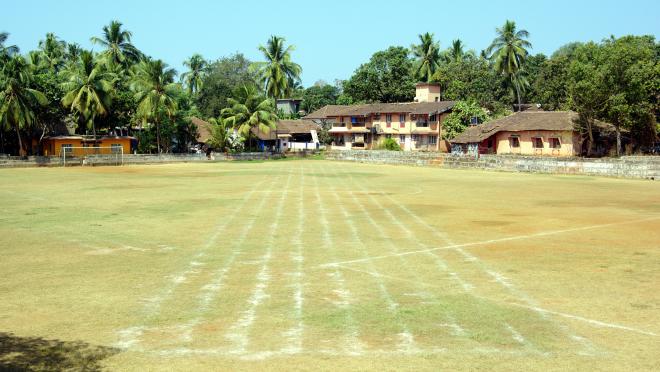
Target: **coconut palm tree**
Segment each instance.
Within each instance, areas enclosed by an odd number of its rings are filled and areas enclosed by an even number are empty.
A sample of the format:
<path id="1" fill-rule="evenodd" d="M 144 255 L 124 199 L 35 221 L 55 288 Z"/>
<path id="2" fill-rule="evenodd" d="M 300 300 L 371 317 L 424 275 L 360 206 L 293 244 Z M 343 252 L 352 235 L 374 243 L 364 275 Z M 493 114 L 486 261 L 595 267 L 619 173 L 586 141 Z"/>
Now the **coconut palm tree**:
<path id="1" fill-rule="evenodd" d="M 132 33 L 126 30 L 122 30 L 122 23 L 115 20 L 108 25 L 103 27 L 103 37 L 92 37 L 90 42 L 103 46 L 106 50 L 101 54 L 111 63 L 125 65 L 136 62 L 140 59 L 141 55 L 140 51 L 131 43 Z"/>
<path id="2" fill-rule="evenodd" d="M 417 78 L 424 82 L 430 82 L 433 75 L 438 68 L 441 58 L 439 48 L 439 42 L 434 41 L 434 34 L 428 32 L 419 35 L 420 44 L 411 46 L 412 53 L 416 60 L 414 72 Z"/>
<path id="3" fill-rule="evenodd" d="M 64 66 L 66 55 L 66 42 L 59 40 L 55 34 L 51 33 L 46 33 L 46 39 L 39 42 L 39 48 L 41 52 L 41 56 L 40 60 L 42 65 L 44 68 L 51 69 L 57 72 Z"/>
<path id="4" fill-rule="evenodd" d="M 69 63 L 76 63 L 78 60 L 80 56 L 83 51 L 82 47 L 77 43 L 69 43 L 71 44 L 67 44 L 66 54 L 66 58 Z"/>
<path id="5" fill-rule="evenodd" d="M 497 72 L 506 76 L 508 81 L 511 83 L 516 91 L 518 100 L 518 108 L 520 111 L 521 99 L 521 92 L 522 88 L 520 84 L 521 80 L 515 76 L 523 69 L 528 53 L 527 48 L 532 48 L 532 44 L 526 40 L 529 36 L 528 30 L 517 30 L 515 22 L 507 20 L 502 28 L 496 28 L 497 36 L 493 41 L 486 51 L 490 59 L 494 61 L 494 67 Z"/>
<path id="6" fill-rule="evenodd" d="M 0 72 L 0 126 L 14 128 L 17 135 L 20 155 L 25 155 L 25 151 L 21 137 L 20 130 L 32 126 L 36 121 L 36 116 L 35 111 L 38 106 L 45 106 L 48 102 L 46 96 L 41 92 L 37 90 L 29 88 L 33 79 L 32 74 L 32 70 L 26 61 L 22 56 L 15 54 L 4 63 Z"/>
<path id="7" fill-rule="evenodd" d="M 1 32 L 0 35 L 0 62 L 1 62 L 7 59 L 13 55 L 19 53 L 19 49 L 18 47 L 14 45 L 6 46 L 4 45 L 7 40 L 9 36 L 9 33 L 5 32 Z"/>
<path id="8" fill-rule="evenodd" d="M 201 87 L 203 79 L 206 69 L 207 65 L 207 61 L 199 54 L 195 54 L 188 59 L 189 60 L 184 61 L 184 66 L 188 67 L 189 71 L 186 72 L 181 75 L 181 80 L 187 85 L 190 96 L 198 92 Z"/>
<path id="9" fill-rule="evenodd" d="M 447 56 L 448 56 L 450 61 L 455 62 L 459 62 L 463 60 L 465 56 L 464 46 L 463 42 L 459 39 L 455 39 L 457 40 L 453 40 L 452 44 L 448 51 Z"/>
<path id="10" fill-rule="evenodd" d="M 159 155 L 161 151 L 160 125 L 166 115 L 169 117 L 173 117 L 177 109 L 176 99 L 178 86 L 174 82 L 176 71 L 160 60 L 145 59 L 136 66 L 133 76 L 131 87 L 135 93 L 135 98 L 138 105 L 136 115 L 145 122 L 149 122 L 156 125 L 157 135 L 157 146 Z"/>
<path id="11" fill-rule="evenodd" d="M 266 46 L 260 45 L 259 49 L 263 54 L 266 62 L 258 62 L 253 65 L 257 70 L 265 90 L 267 96 L 275 99 L 282 98 L 291 93 L 292 87 L 299 81 L 302 70 L 301 66 L 291 61 L 291 52 L 296 48 L 292 45 L 285 47 L 284 45 L 285 39 L 277 36 L 271 36 Z"/>
<path id="12" fill-rule="evenodd" d="M 62 85 L 65 94 L 62 100 L 62 104 L 66 107 L 70 109 L 73 114 L 85 120 L 88 128 L 91 128 L 95 139 L 96 137 L 96 131 L 95 118 L 106 116 L 112 101 L 113 85 L 116 78 L 115 75 L 107 71 L 105 66 L 95 62 L 92 52 L 83 50 L 80 54 L 78 61 L 70 66 L 64 73 L 66 80 Z"/>
<path id="13" fill-rule="evenodd" d="M 226 108 L 221 111 L 221 117 L 225 124 L 235 130 L 250 144 L 254 136 L 252 132 L 253 129 L 263 132 L 268 133 L 276 128 L 277 115 L 275 113 L 275 107 L 271 99 L 258 95 L 254 87 L 244 86 L 235 92 L 235 97 L 227 99 L 230 107 Z"/>

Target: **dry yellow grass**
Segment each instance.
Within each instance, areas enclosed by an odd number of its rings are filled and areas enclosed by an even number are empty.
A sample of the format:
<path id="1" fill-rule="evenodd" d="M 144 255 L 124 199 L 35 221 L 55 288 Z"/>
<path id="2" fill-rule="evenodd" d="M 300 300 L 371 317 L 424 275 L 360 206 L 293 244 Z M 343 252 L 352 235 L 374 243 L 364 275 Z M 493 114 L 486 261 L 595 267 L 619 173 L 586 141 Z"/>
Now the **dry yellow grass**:
<path id="1" fill-rule="evenodd" d="M 0 368 L 68 369 L 155 370 L 253 369 L 286 370 L 502 370 L 519 369 L 660 370 L 660 184 L 646 181 L 381 166 L 311 160 L 287 161 L 57 169 L 9 169 L 0 171 Z"/>

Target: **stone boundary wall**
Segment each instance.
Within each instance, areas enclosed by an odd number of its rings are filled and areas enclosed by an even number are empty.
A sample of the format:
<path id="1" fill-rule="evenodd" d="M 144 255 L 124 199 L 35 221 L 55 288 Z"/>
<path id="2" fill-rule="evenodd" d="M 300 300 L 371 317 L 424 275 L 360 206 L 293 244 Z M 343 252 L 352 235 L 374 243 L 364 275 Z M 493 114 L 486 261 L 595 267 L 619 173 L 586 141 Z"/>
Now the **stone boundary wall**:
<path id="1" fill-rule="evenodd" d="M 628 178 L 636 178 L 660 180 L 660 156 L 626 156 L 618 158 L 604 158 L 596 159 L 572 157 L 568 158 L 503 155 L 458 156 L 444 153 L 361 150 L 334 150 L 325 152 L 325 158 L 329 160 L 348 161 L 377 164 L 428 166 L 456 169 L 482 169 L 503 171 L 558 174 L 573 174 Z"/>
<path id="2" fill-rule="evenodd" d="M 233 154 L 213 153 L 211 159 L 208 159 L 205 154 L 164 154 L 160 155 L 152 154 L 124 154 L 123 159 L 124 165 L 139 164 L 149 164 L 191 162 L 198 162 L 263 160 L 281 158 L 281 154 L 257 152 L 253 153 L 239 153 Z M 53 167 L 62 166 L 62 160 L 60 157 L 30 156 L 28 157 L 0 157 L 0 168 L 33 167 Z M 99 165 L 114 165 L 118 159 L 113 155 L 92 155 L 85 157 L 84 164 L 92 166 Z M 67 166 L 78 166 L 83 165 L 83 158 L 71 158 L 67 160 Z"/>

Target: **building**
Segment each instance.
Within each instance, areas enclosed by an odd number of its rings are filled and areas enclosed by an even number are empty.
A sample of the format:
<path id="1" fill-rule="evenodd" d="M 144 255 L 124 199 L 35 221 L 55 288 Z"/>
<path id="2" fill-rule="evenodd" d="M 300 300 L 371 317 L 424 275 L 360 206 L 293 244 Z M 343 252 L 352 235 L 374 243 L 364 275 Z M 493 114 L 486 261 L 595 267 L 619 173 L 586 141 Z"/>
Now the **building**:
<path id="1" fill-rule="evenodd" d="M 575 127 L 577 113 L 568 111 L 541 111 L 530 110 L 520 112 L 482 124 L 468 127 L 465 131 L 451 140 L 451 153 L 456 154 L 509 154 L 532 155 L 561 156 L 576 156 L 583 153 L 583 141 L 579 131 Z M 609 123 L 596 122 L 600 135 L 610 131 L 614 129 Z M 606 145 L 606 141 L 600 141 L 601 152 Z"/>
<path id="2" fill-rule="evenodd" d="M 300 105 L 303 100 L 297 99 L 276 99 L 276 107 L 277 111 L 287 115 L 296 114 L 300 111 Z"/>
<path id="3" fill-rule="evenodd" d="M 252 132 L 259 140 L 259 150 L 266 151 L 283 152 L 290 151 L 316 150 L 320 148 L 317 133 L 318 125 L 310 120 L 278 120 L 276 124 L 276 129 L 265 132 L 253 127 Z"/>
<path id="4" fill-rule="evenodd" d="M 415 102 L 401 103 L 383 103 L 352 105 L 332 105 L 326 106 L 304 117 L 331 126 L 329 132 L 334 138 L 332 149 L 346 150 L 351 149 L 375 149 L 384 138 L 393 138 L 405 151 L 437 151 L 446 150 L 442 143 L 442 122 L 451 111 L 456 102 L 440 100 L 440 86 L 436 84 L 421 83 L 417 85 Z"/>
<path id="5" fill-rule="evenodd" d="M 45 137 L 42 141 L 42 152 L 44 156 L 61 156 L 63 151 L 67 151 L 67 155 L 76 156 L 82 156 L 96 153 L 103 154 L 110 154 L 117 153 L 130 154 L 137 144 L 136 138 L 128 136 L 99 136 L 95 138 L 92 136 L 70 135 L 63 135 L 59 136 L 53 136 Z M 92 151 L 84 148 L 96 148 L 98 147 L 102 148 Z"/>

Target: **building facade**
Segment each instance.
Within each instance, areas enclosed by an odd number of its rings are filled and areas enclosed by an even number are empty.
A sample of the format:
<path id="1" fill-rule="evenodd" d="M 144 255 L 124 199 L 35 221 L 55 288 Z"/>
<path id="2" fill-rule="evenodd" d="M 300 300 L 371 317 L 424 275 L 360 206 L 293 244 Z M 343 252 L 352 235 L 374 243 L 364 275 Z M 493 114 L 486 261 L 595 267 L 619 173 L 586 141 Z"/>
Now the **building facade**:
<path id="1" fill-rule="evenodd" d="M 523 111 L 483 124 L 468 127 L 465 131 L 451 140 L 452 153 L 473 155 L 484 154 L 504 154 L 554 156 L 579 156 L 583 151 L 583 139 L 576 127 L 577 113 L 568 111 Z M 610 130 L 612 126 L 606 123 L 596 122 L 599 132 L 604 133 Z"/>
<path id="2" fill-rule="evenodd" d="M 438 84 L 417 84 L 415 102 L 401 103 L 384 103 L 353 105 L 332 105 L 326 106 L 306 116 L 306 118 L 331 126 L 328 133 L 333 136 L 332 149 L 344 150 L 355 149 L 377 149 L 385 138 L 393 139 L 406 151 L 439 151 L 443 148 L 441 144 L 442 134 L 442 122 L 456 103 L 452 101 L 440 101 L 440 88 Z"/>
<path id="3" fill-rule="evenodd" d="M 119 153 L 130 154 L 137 141 L 134 137 L 126 136 L 102 136 L 95 138 L 91 136 L 54 136 L 50 137 L 45 137 L 42 142 L 42 152 L 44 156 L 61 156 L 65 150 L 68 156 L 83 156 L 93 154 L 101 154 L 105 155 Z"/>

